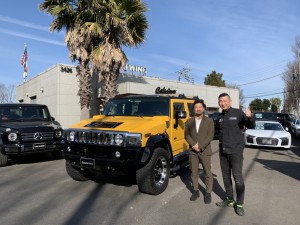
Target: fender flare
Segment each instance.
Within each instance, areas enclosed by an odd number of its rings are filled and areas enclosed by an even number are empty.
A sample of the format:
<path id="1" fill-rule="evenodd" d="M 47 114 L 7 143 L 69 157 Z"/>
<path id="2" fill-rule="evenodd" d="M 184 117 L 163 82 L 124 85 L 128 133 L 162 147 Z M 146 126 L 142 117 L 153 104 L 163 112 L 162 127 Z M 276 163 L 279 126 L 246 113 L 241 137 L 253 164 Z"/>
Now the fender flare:
<path id="1" fill-rule="evenodd" d="M 153 154 L 154 149 L 158 147 L 162 147 L 167 150 L 170 156 L 170 160 L 173 157 L 172 152 L 170 141 L 167 134 L 157 134 L 152 136 L 147 140 L 147 142 L 144 151 L 143 156 L 142 154 L 141 162 L 145 162 L 149 161 Z"/>

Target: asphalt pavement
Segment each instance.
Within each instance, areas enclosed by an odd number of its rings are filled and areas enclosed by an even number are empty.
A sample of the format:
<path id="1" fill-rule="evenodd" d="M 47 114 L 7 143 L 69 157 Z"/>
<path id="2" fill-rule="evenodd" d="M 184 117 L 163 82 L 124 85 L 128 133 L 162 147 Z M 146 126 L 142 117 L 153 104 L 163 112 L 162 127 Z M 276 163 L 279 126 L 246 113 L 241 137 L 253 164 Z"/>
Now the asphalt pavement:
<path id="1" fill-rule="evenodd" d="M 290 150 L 283 150 L 246 148 L 244 155 L 244 176 L 246 184 L 245 209 L 246 214 L 242 217 L 235 214 L 234 209 L 230 207 L 224 208 L 218 207 L 214 204 L 224 198 L 224 191 L 220 168 L 217 148 L 218 140 L 213 141 L 214 153 L 212 157 L 212 168 L 214 176 L 214 184 L 212 196 L 213 202 L 206 206 L 203 201 L 204 190 L 203 185 L 203 171 L 199 168 L 199 180 L 201 195 L 195 202 L 190 202 L 191 188 L 188 168 L 184 168 L 177 175 L 170 179 L 168 188 L 162 194 L 155 196 L 140 193 L 134 180 L 130 177 L 119 177 L 103 180 L 81 182 L 73 181 L 66 173 L 64 159 L 52 161 L 49 155 L 41 155 L 33 157 L 26 157 L 19 161 L 11 162 L 9 166 L 0 168 L 0 225 L 74 225 L 78 224 L 103 225 L 177 225 L 196 224 L 211 225 L 224 224 L 238 225 L 242 224 L 257 225 L 300 225 L 300 211 L 298 205 L 300 201 L 300 139 L 294 139 Z"/>

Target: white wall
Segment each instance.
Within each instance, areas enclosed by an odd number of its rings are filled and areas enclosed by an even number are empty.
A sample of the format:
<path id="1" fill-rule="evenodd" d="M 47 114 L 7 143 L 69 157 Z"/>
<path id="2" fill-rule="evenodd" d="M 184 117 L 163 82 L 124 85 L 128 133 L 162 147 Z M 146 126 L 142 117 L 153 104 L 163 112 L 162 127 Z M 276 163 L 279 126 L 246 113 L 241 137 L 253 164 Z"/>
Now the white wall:
<path id="1" fill-rule="evenodd" d="M 78 79 L 76 76 L 76 70 L 74 66 L 61 64 L 57 64 L 25 82 L 17 86 L 16 95 L 17 101 L 23 100 L 24 103 L 30 103 L 30 97 L 36 96 L 36 103 L 45 104 L 48 106 L 51 114 L 56 120 L 60 122 L 64 129 L 80 120 L 81 112 L 78 93 Z M 183 94 L 188 97 L 197 96 L 205 101 L 207 107 L 214 108 L 219 108 L 218 103 L 218 98 L 219 94 L 226 92 L 230 95 L 233 101 L 233 107 L 239 107 L 239 91 L 236 89 L 232 89 L 221 87 L 210 86 L 183 82 L 173 81 L 153 77 L 130 75 L 120 75 L 118 83 L 119 85 L 119 94 L 145 94 L 154 95 L 157 87 L 176 90 L 176 95 Z M 67 67 L 67 71 L 63 69 Z M 44 91 L 40 91 L 42 87 Z"/>

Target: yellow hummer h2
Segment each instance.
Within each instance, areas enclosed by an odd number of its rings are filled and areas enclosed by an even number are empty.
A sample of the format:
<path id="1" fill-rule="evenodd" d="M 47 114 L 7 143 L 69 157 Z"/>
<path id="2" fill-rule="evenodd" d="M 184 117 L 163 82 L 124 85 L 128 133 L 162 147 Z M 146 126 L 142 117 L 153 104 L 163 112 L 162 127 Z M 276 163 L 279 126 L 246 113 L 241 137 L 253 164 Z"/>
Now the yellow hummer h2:
<path id="1" fill-rule="evenodd" d="M 157 195 L 161 193 L 167 188 L 170 172 L 175 171 L 188 164 L 188 150 L 189 146 L 184 137 L 184 125 L 186 121 L 193 113 L 193 106 L 194 98 L 178 97 L 154 95 L 130 95 L 132 96 L 117 97 L 108 101 L 105 107 L 103 115 L 97 115 L 90 119 L 84 120 L 77 123 L 64 131 L 64 155 L 66 162 L 66 170 L 69 176 L 75 180 L 82 181 L 94 178 L 96 175 L 104 173 L 113 174 L 124 174 L 135 173 L 136 177 L 136 181 L 140 191 L 145 193 Z"/>

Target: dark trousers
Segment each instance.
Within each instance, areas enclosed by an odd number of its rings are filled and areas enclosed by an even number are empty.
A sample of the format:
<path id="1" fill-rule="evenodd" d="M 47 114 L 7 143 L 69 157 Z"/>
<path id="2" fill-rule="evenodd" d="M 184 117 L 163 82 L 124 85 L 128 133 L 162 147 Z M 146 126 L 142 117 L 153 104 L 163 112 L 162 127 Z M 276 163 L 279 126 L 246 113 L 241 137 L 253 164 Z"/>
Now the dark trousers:
<path id="1" fill-rule="evenodd" d="M 224 185 L 226 192 L 226 194 L 229 199 L 233 199 L 233 188 L 231 176 L 232 173 L 235 182 L 235 186 L 237 194 L 237 204 L 241 205 L 245 202 L 244 201 L 245 186 L 242 173 L 243 163 L 243 151 L 240 152 L 232 154 L 224 154 L 220 152 L 219 154 L 220 158 L 220 162 L 223 179 Z"/>
<path id="2" fill-rule="evenodd" d="M 213 176 L 211 170 L 211 156 L 203 155 L 199 153 L 193 152 L 195 151 L 190 151 L 189 154 L 190 165 L 191 173 L 191 177 L 192 183 L 194 190 L 198 190 L 199 189 L 198 185 L 199 185 L 198 181 L 199 177 L 199 165 L 201 162 L 204 171 L 205 177 L 205 181 L 206 191 L 207 193 L 211 193 L 212 192 L 213 182 Z"/>

